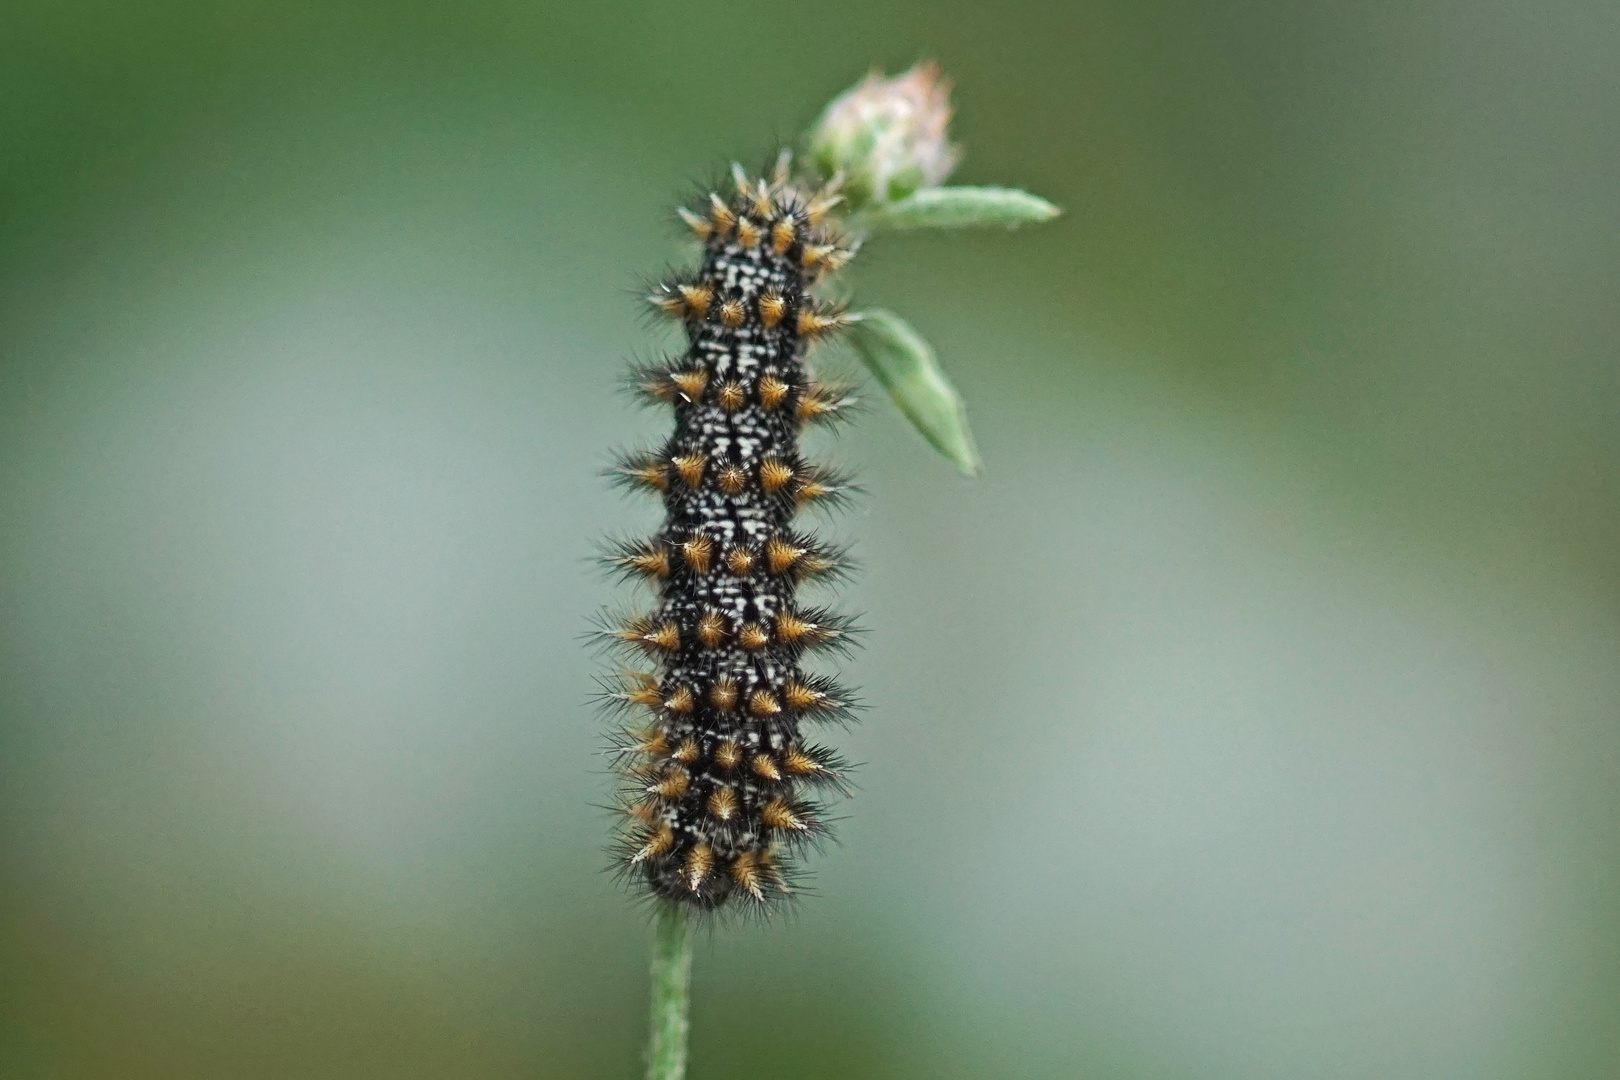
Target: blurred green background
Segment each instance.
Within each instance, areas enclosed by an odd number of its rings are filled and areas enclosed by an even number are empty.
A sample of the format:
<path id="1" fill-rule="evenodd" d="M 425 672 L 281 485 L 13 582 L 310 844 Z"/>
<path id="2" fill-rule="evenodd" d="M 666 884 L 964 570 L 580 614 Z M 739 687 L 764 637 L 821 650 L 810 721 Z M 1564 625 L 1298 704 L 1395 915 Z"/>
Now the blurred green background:
<path id="1" fill-rule="evenodd" d="M 593 538 L 655 520 L 597 478 L 610 450 L 661 430 L 614 391 L 624 357 L 667 342 L 637 321 L 636 282 L 687 256 L 668 216 L 674 201 L 735 157 L 757 164 L 867 70 L 937 57 L 956 82 L 962 182 L 1021 184 L 1068 209 L 1039 230 L 880 238 L 847 276 L 860 302 L 898 309 L 931 338 L 967 399 L 988 472 L 962 481 L 880 400 L 826 453 L 859 469 L 868 496 L 831 532 L 855 540 L 866 571 L 842 599 L 873 631 L 845 671 L 873 708 L 843 743 L 862 785 L 797 917 L 703 938 L 696 961 L 693 1078 L 1611 1078 L 1620 1074 L 1620 90 L 1620 6 L 1583 2 L 916 4 L 129 3 L 14 0 L 0 11 L 0 1075 L 8 1078 L 633 1077 L 644 1031 L 646 922 L 601 870 L 606 794 L 584 618 L 617 595 L 589 566 Z"/>

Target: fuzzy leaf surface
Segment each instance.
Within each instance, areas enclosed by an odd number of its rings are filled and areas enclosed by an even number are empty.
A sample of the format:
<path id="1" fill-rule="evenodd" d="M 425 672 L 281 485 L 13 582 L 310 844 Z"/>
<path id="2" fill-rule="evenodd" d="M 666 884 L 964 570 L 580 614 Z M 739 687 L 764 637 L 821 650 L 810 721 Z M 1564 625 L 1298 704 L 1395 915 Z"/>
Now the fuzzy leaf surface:
<path id="1" fill-rule="evenodd" d="M 861 226 L 872 229 L 948 228 L 990 225 L 1001 225 L 1011 228 L 1050 220 L 1062 213 L 1058 206 L 1018 188 L 953 186 L 924 188 L 897 202 L 873 206 L 861 215 Z"/>
<path id="2" fill-rule="evenodd" d="M 967 475 L 977 475 L 982 464 L 967 422 L 964 402 L 939 365 L 932 347 L 910 324 L 892 312 L 880 309 L 867 311 L 850 328 L 847 341 L 923 438 Z"/>

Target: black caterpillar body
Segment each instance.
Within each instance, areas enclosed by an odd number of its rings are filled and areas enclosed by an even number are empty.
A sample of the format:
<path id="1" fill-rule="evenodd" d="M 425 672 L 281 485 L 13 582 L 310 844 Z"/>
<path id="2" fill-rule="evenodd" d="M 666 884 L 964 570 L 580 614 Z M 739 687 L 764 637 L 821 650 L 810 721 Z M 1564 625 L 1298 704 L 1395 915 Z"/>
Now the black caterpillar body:
<path id="1" fill-rule="evenodd" d="M 705 217 L 683 209 L 680 215 L 704 243 L 703 266 L 695 276 L 659 286 L 651 300 L 658 310 L 683 321 L 690 345 L 682 357 L 636 374 L 639 391 L 674 408 L 675 430 L 661 450 L 623 458 L 616 471 L 630 485 L 660 493 L 667 513 L 662 530 L 648 541 L 619 545 L 610 558 L 620 569 L 653 582 L 660 599 L 654 611 L 608 628 L 608 637 L 656 660 L 655 671 L 630 673 L 611 696 L 624 707 L 647 712 L 647 722 L 627 724 L 618 740 L 622 825 L 616 865 L 654 896 L 709 911 L 732 901 L 767 905 L 791 894 L 794 855 L 826 830 L 816 791 L 841 787 L 843 765 L 831 751 L 804 740 L 806 722 L 841 718 L 850 708 L 849 695 L 830 678 L 808 674 L 799 665 L 807 653 L 847 642 L 849 620 L 796 599 L 801 583 L 839 574 L 843 555 L 789 525 L 801 508 L 837 500 L 846 483 L 801 457 L 797 439 L 804 425 L 834 418 L 849 402 L 842 388 L 812 380 L 804 358 L 809 343 L 841 326 L 847 316 L 809 296 L 810 285 L 848 260 L 853 250 L 831 231 L 825 217 L 838 200 L 830 185 L 811 192 L 792 183 L 785 154 L 770 179 L 752 180 L 735 167 L 737 194 L 729 202 L 711 194 Z"/>

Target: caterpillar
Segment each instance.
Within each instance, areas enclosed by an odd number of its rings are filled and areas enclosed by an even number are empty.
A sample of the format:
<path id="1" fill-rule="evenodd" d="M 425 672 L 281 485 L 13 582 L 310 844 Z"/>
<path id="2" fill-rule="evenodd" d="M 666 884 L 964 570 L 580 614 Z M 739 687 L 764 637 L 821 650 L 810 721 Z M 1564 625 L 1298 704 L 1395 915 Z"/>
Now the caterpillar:
<path id="1" fill-rule="evenodd" d="M 612 470 L 621 483 L 660 497 L 666 518 L 655 536 L 612 545 L 604 558 L 615 570 L 653 585 L 658 601 L 650 612 L 606 623 L 602 637 L 651 663 L 618 676 L 605 694 L 612 706 L 634 714 L 611 735 L 618 777 L 615 867 L 647 895 L 709 913 L 732 903 L 760 910 L 793 896 L 802 851 L 826 835 L 825 799 L 829 791 L 844 793 L 847 766 L 835 752 L 806 738 L 810 724 L 847 719 L 854 704 L 846 688 L 801 666 L 814 652 L 847 646 L 853 626 L 847 616 L 799 601 L 800 586 L 841 576 L 847 555 L 793 524 L 807 507 L 837 505 L 849 490 L 849 478 L 803 457 L 798 442 L 804 427 L 837 421 L 853 402 L 845 386 L 813 379 L 806 364 L 806 349 L 851 320 L 842 308 L 814 299 L 810 287 L 848 262 L 857 245 L 839 234 L 828 215 L 840 201 L 837 178 L 816 186 L 793 178 L 791 154 L 783 152 L 770 175 L 753 178 L 734 165 L 732 197 L 710 192 L 702 214 L 682 207 L 679 216 L 704 247 L 701 268 L 658 285 L 648 299 L 653 311 L 683 324 L 688 346 L 680 356 L 633 372 L 633 390 L 674 413 L 674 430 L 659 450 L 622 455 Z"/>

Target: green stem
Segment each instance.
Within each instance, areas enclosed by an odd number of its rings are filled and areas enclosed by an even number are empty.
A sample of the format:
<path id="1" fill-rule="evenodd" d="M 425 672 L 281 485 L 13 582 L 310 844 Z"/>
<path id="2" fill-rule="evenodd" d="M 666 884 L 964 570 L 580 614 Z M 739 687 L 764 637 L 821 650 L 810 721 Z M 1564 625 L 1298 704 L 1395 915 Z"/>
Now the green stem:
<path id="1" fill-rule="evenodd" d="M 652 979 L 651 1026 L 648 1055 L 647 1080 L 683 1080 L 686 1071 L 690 972 L 691 966 L 691 930 L 684 905 L 663 901 L 657 911 L 651 969 Z"/>

